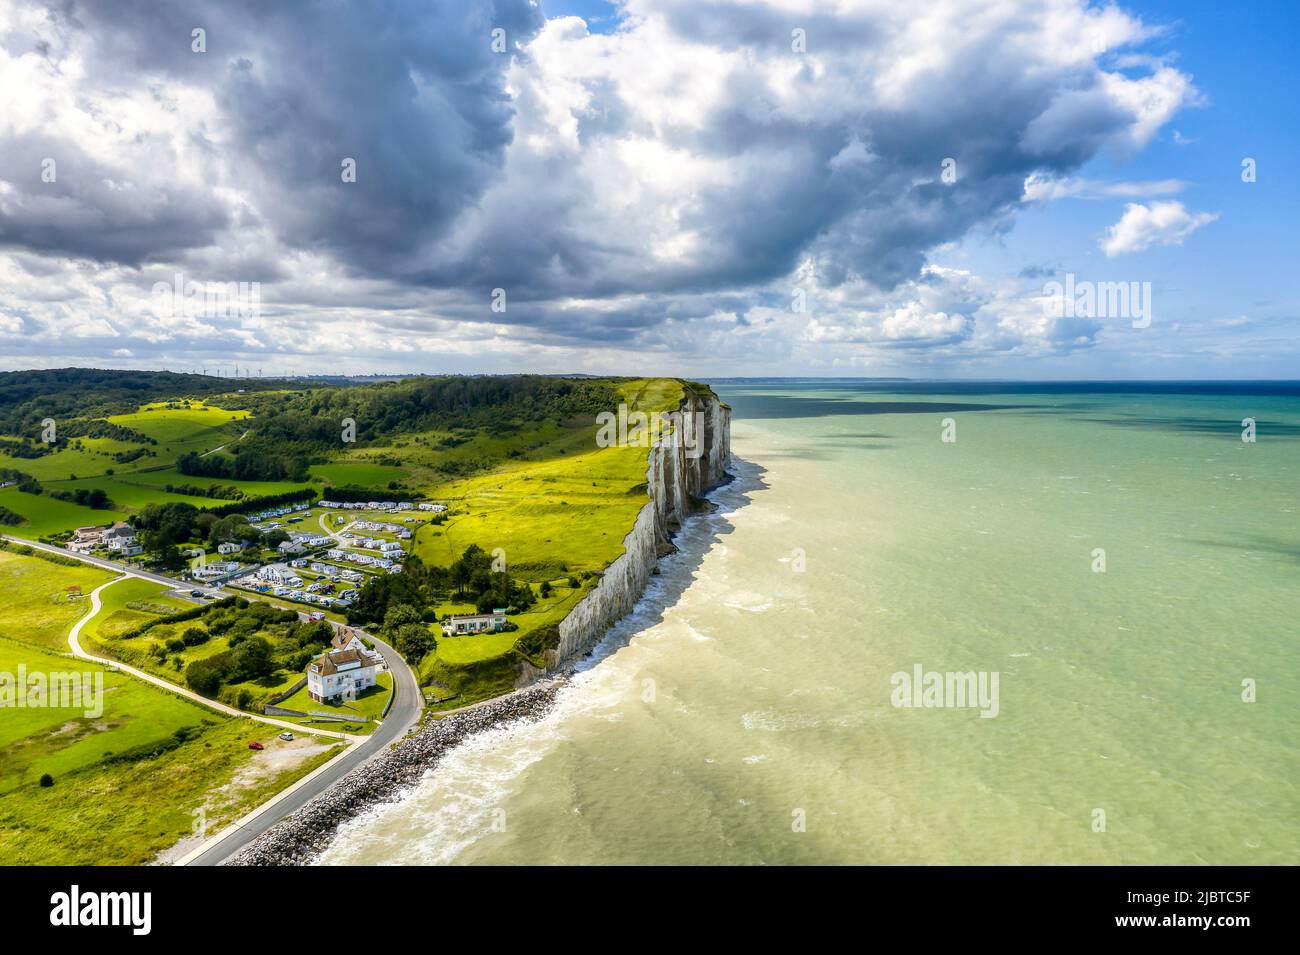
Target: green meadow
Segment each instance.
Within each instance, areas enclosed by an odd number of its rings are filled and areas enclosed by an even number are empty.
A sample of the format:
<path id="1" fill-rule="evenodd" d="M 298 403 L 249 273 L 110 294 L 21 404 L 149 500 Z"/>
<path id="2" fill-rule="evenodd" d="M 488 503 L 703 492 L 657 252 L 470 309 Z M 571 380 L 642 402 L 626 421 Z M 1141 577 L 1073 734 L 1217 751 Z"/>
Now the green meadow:
<path id="1" fill-rule="evenodd" d="M 0 725 L 0 794 L 36 784 L 43 772 L 51 774 L 57 782 L 69 773 L 95 764 L 108 757 L 164 741 L 183 727 L 197 727 L 208 711 L 174 695 L 162 692 L 134 678 L 67 655 L 57 655 L 10 639 L 0 639 L 0 672 L 15 674 L 22 663 L 29 673 L 103 674 L 103 713 L 87 715 L 83 709 L 53 708 L 8 708 Z"/>
<path id="2" fill-rule="evenodd" d="M 343 461 L 334 463 L 312 466 L 310 473 L 314 480 L 325 481 L 334 485 L 354 485 L 371 488 L 382 488 L 392 481 L 401 481 L 407 477 L 408 473 L 404 468 L 359 461 Z"/>
<path id="3" fill-rule="evenodd" d="M 73 625 L 89 608 L 89 592 L 114 578 L 114 574 L 87 565 L 65 566 L 36 557 L 19 555 L 11 551 L 0 550 L 0 636 L 30 645 L 62 651 L 68 647 L 67 635 Z M 80 599 L 69 599 L 67 588 L 71 586 L 80 587 L 86 596 Z"/>
<path id="4" fill-rule="evenodd" d="M 0 722 L 0 864 L 143 864 L 191 833 L 197 809 L 213 832 L 310 771 L 334 753 L 334 743 L 310 740 L 282 745 L 272 728 L 232 719 L 125 675 L 51 650 L 66 647 L 67 630 L 89 609 L 89 602 L 58 598 L 72 585 L 87 591 L 111 578 L 106 572 L 0 551 L 0 672 L 16 676 L 21 665 L 29 673 L 103 674 L 102 713 L 93 698 L 80 708 L 7 706 Z M 122 614 L 137 613 L 127 605 L 164 607 L 159 586 L 128 579 L 104 590 L 105 608 L 95 617 L 98 631 L 123 623 Z M 276 757 L 276 746 L 300 745 L 293 758 Z M 246 746 L 251 738 L 262 739 L 268 750 L 256 753 Z M 46 774 L 53 785 L 39 785 Z"/>

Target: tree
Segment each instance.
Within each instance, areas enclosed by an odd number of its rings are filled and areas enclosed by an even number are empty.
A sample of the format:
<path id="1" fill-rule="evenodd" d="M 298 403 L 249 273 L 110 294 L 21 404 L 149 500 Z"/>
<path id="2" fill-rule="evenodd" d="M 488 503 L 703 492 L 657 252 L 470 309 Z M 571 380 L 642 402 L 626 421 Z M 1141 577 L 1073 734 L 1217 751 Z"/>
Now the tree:
<path id="1" fill-rule="evenodd" d="M 235 666 L 233 652 L 222 652 L 206 658 L 193 661 L 185 668 L 185 683 L 197 693 L 206 696 L 214 696 L 233 671 Z"/>
<path id="2" fill-rule="evenodd" d="M 395 638 L 400 628 L 406 625 L 423 623 L 422 613 L 415 607 L 409 604 L 399 604 L 390 607 L 385 614 L 380 633 L 386 637 Z"/>
<path id="3" fill-rule="evenodd" d="M 426 625 L 422 623 L 405 623 L 398 628 L 393 638 L 395 647 L 409 663 L 415 664 L 426 655 L 436 649 L 436 641 Z"/>

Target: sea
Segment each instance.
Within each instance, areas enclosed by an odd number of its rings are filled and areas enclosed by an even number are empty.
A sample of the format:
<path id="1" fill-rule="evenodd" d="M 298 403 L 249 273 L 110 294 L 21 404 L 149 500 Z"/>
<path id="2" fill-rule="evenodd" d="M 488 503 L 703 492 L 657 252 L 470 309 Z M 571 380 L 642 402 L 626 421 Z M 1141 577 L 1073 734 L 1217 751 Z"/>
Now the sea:
<path id="1" fill-rule="evenodd" d="M 731 482 L 710 495 L 716 509 L 689 522 L 635 612 L 614 628 L 538 722 L 499 727 L 463 743 L 398 800 L 367 810 L 345 825 L 319 861 L 331 864 L 1300 864 L 1300 383 L 1050 383 L 757 379 L 710 382 L 733 410 Z"/>

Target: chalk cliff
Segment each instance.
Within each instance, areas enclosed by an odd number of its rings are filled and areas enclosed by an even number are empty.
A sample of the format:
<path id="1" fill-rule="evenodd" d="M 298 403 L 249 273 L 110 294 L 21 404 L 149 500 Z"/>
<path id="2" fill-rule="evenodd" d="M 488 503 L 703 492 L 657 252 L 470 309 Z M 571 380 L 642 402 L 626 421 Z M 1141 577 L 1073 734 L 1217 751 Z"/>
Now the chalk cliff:
<path id="1" fill-rule="evenodd" d="M 597 586 L 579 602 L 559 626 L 559 648 L 546 652 L 547 670 L 571 663 L 590 649 L 614 623 L 631 611 L 642 595 L 659 557 L 672 551 L 671 536 L 700 505 L 702 494 L 724 482 L 730 453 L 730 409 L 714 396 L 688 393 L 678 409 L 684 416 L 675 433 L 694 423 L 695 433 L 687 432 L 686 440 L 665 440 L 648 450 L 647 486 L 649 501 L 645 504 L 624 541 L 625 552 L 608 566 Z M 521 685 L 535 679 L 542 672 L 528 666 L 529 672 L 520 674 Z"/>

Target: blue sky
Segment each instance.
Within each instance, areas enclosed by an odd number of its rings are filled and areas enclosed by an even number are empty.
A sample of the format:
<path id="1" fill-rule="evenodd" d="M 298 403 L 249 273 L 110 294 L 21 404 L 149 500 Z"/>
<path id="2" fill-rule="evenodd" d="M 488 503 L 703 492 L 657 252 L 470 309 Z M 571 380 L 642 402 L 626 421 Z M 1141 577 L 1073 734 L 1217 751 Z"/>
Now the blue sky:
<path id="1" fill-rule="evenodd" d="M 939 0 L 915 10 L 874 0 L 846 0 L 831 12 L 802 0 L 416 0 L 207 4 L 182 0 L 149 14 L 132 5 L 85 5 L 74 18 L 35 0 L 15 0 L 0 11 L 0 368 L 82 364 L 168 368 L 251 365 L 273 371 L 549 371 L 1043 378 L 1294 378 L 1300 359 L 1293 241 L 1300 191 L 1287 166 L 1297 151 L 1295 5 L 1135 2 L 1103 7 L 1080 0 L 1007 0 L 994 6 Z M 1086 284 L 1150 283 L 1149 325 L 1100 311 L 1063 315 L 1050 290 L 1067 278 Z M 1257 182 L 1241 181 L 1244 157 L 1256 160 Z M 211 289 L 250 289 L 233 305 Z M 160 293 L 179 284 L 206 299 Z"/>
<path id="2" fill-rule="evenodd" d="M 1224 3 L 1126 3 L 1125 7 L 1168 30 L 1152 47 L 1175 57 L 1174 63 L 1193 76 L 1205 103 L 1181 113 L 1149 147 L 1131 155 L 1105 154 L 1081 167 L 1079 177 L 1103 181 L 1179 179 L 1188 183 L 1180 197 L 1192 208 L 1220 213 L 1222 217 L 1179 246 L 1149 248 L 1126 265 L 1128 277 L 1154 282 L 1158 317 L 1190 326 L 1246 316 L 1251 324 L 1209 335 L 1208 345 L 1255 338 L 1279 343 L 1274 357 L 1240 363 L 1187 354 L 1174 363 L 1178 375 L 1205 377 L 1243 376 L 1294 378 L 1299 368 L 1295 343 L 1300 334 L 1300 296 L 1294 263 L 1300 207 L 1300 181 L 1289 173 L 1290 158 L 1300 154 L 1300 130 L 1292 91 L 1300 86 L 1294 42 L 1300 23 L 1300 6 L 1277 2 L 1250 4 L 1249 9 Z M 1082 274 L 1109 267 L 1094 240 L 1114 221 L 1125 200 L 1072 200 L 1021 214 L 1013 230 L 998 242 L 970 242 L 971 262 L 993 269 L 1016 270 L 1028 263 L 1052 264 Z M 1075 354 L 1067 361 L 1048 362 L 1065 374 L 1074 368 L 1089 376 L 1105 376 L 1106 362 Z M 1163 377 L 1164 359 L 1157 355 L 1145 361 L 1135 357 L 1129 367 Z M 1257 182 L 1242 183 L 1240 162 L 1247 156 L 1257 160 Z"/>

